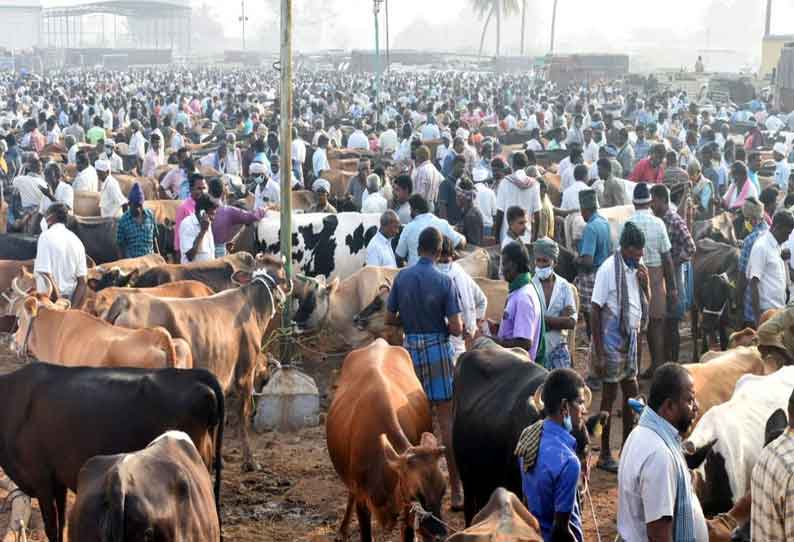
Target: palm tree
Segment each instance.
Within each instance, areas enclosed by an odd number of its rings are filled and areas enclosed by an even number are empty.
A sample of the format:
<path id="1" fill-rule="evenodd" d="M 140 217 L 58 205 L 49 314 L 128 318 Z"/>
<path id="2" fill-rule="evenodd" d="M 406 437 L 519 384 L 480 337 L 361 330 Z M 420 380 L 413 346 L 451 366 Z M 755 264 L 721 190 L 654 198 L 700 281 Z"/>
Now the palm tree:
<path id="1" fill-rule="evenodd" d="M 485 36 L 491 19 L 495 14 L 497 27 L 496 46 L 496 56 L 500 56 L 501 42 L 501 21 L 502 15 L 510 15 L 519 12 L 518 0 L 469 0 L 475 12 L 479 18 L 485 17 L 480 43 L 479 54 L 481 57 L 484 46 Z"/>

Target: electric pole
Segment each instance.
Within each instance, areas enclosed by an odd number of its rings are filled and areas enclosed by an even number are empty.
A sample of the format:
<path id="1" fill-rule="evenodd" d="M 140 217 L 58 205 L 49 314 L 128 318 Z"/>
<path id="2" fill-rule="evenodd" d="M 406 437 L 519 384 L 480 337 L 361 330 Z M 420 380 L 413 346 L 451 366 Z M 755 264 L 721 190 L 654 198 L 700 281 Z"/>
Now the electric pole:
<path id="1" fill-rule="evenodd" d="M 244 50 L 246 49 L 245 30 L 245 25 L 248 18 L 245 13 L 245 0 L 241 0 L 241 15 L 238 19 L 242 25 L 242 49 Z"/>
<path id="2" fill-rule="evenodd" d="M 379 22 L 378 17 L 382 1 L 384 0 L 373 0 L 373 9 L 375 28 L 375 124 L 377 125 L 379 118 L 380 91 L 381 79 L 381 68 L 379 42 Z"/>

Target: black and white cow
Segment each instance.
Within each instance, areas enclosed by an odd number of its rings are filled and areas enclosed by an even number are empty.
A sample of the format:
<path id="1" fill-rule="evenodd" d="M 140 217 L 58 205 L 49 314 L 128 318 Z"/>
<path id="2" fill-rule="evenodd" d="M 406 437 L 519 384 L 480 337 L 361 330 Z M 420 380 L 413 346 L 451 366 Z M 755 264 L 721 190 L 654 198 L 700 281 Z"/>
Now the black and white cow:
<path id="1" fill-rule="evenodd" d="M 365 266 L 366 259 L 366 248 L 369 242 L 377 232 L 380 224 L 380 213 L 350 213 L 326 214 L 318 213 L 294 214 L 292 220 L 292 254 L 296 272 L 311 277 L 323 275 L 328 279 L 338 278 L 343 280 Z M 257 251 L 277 255 L 280 251 L 280 216 L 273 212 L 259 222 L 257 228 Z"/>
<path id="2" fill-rule="evenodd" d="M 738 381 L 732 397 L 728 402 L 713 407 L 705 413 L 685 443 L 684 448 L 694 452 L 691 457 L 699 458 L 688 462 L 695 471 L 697 493 L 705 515 L 710 516 L 729 511 L 735 503 L 749 492 L 752 470 L 765 444 L 765 429 L 770 418 L 778 409 L 786 410 L 794 384 L 794 366 L 787 366 L 769 375 L 746 375 Z"/>

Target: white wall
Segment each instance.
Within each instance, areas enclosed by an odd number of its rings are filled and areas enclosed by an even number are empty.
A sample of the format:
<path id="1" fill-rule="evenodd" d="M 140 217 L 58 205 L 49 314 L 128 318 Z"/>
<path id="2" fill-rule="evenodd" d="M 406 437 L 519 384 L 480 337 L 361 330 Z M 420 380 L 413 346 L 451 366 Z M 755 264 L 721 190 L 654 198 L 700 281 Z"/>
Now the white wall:
<path id="1" fill-rule="evenodd" d="M 12 49 L 28 49 L 40 45 L 40 31 L 41 9 L 37 8 L 4 6 L 0 3 L 0 47 Z"/>

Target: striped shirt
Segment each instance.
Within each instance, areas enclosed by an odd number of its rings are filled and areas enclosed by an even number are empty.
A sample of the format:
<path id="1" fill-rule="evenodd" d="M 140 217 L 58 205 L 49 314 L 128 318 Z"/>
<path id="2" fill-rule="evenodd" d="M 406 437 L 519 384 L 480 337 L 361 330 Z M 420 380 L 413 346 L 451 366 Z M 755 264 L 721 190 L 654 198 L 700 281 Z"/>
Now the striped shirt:
<path id="1" fill-rule="evenodd" d="M 794 541 L 794 430 L 787 427 L 786 432 L 764 448 L 752 472 L 751 484 L 752 498 L 751 521 L 751 539 L 767 542 Z"/>
<path id="2" fill-rule="evenodd" d="M 644 262 L 649 267 L 660 267 L 662 264 L 662 255 L 671 251 L 671 243 L 664 222 L 653 214 L 649 209 L 642 209 L 635 212 L 628 220 L 636 225 L 645 235 Z"/>

